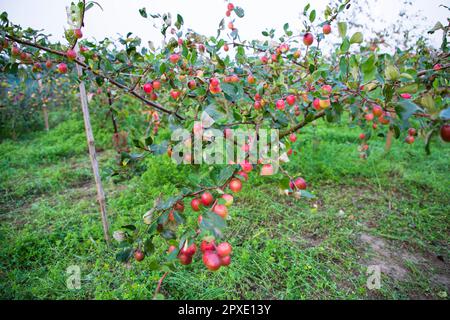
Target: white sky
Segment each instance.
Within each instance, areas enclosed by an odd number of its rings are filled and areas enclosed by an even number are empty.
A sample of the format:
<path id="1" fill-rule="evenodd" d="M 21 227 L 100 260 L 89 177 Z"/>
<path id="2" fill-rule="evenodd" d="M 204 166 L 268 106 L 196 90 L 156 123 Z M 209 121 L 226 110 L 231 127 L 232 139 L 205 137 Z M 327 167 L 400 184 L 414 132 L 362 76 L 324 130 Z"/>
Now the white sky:
<path id="1" fill-rule="evenodd" d="M 209 35 L 215 35 L 218 24 L 223 17 L 226 10 L 226 3 L 222 0 L 97 0 L 104 10 L 95 7 L 87 12 L 85 23 L 87 27 L 83 31 L 85 37 L 100 40 L 106 37 L 117 38 L 118 34 L 125 35 L 129 31 L 143 39 L 143 45 L 150 39 L 158 46 L 161 40 L 161 35 L 159 30 L 154 29 L 152 23 L 139 15 L 138 9 L 146 7 L 148 13 L 157 13 L 172 12 L 174 18 L 179 12 L 183 17 L 186 26 L 202 34 Z M 257 0 L 235 0 L 234 4 L 243 7 L 245 11 L 245 17 L 236 21 L 235 25 L 239 30 L 241 39 L 262 39 L 261 31 L 270 28 L 274 28 L 281 31 L 284 23 L 289 22 L 293 31 L 300 31 L 301 27 L 299 16 L 308 0 L 277 0 L 273 1 Z M 36 29 L 44 29 L 46 33 L 51 33 L 54 40 L 62 40 L 66 20 L 65 7 L 72 1 L 68 0 L 0 0 L 0 11 L 7 11 L 12 22 L 24 26 L 29 26 Z M 420 10 L 428 20 L 424 22 L 416 21 L 404 21 L 412 28 L 418 23 L 421 29 L 431 28 L 438 20 L 445 24 L 448 13 L 447 9 L 439 8 L 439 4 L 445 4 L 449 0 L 412 0 L 415 9 Z M 402 8 L 402 1 L 394 0 L 380 0 L 369 9 L 372 15 L 380 24 L 380 30 L 385 23 L 390 24 L 394 22 Z M 329 0 L 311 0 L 311 5 L 319 11 L 324 9 Z M 429 37 L 434 46 L 439 46 L 441 34 Z M 363 30 L 349 30 L 350 34 L 354 32 Z M 317 18 L 324 18 L 319 13 Z M 337 33 L 336 28 L 333 24 L 333 30 Z"/>

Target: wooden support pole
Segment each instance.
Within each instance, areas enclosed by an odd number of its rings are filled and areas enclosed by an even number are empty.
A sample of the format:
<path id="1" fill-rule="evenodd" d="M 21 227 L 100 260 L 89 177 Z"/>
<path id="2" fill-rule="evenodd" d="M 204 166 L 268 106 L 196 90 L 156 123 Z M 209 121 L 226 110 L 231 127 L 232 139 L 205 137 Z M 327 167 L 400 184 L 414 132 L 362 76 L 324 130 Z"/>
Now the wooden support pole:
<path id="1" fill-rule="evenodd" d="M 42 105 L 43 116 L 44 118 L 45 129 L 48 133 L 49 129 L 49 124 L 48 113 L 48 109 L 45 102 Z M 42 99 L 43 90 L 42 79 L 39 79 L 38 82 L 39 89 L 39 93 L 40 93 Z"/>
<path id="2" fill-rule="evenodd" d="M 98 162 L 97 160 L 95 147 L 94 138 L 92 130 L 89 111 L 88 106 L 88 102 L 85 85 L 82 79 L 83 71 L 80 65 L 76 64 L 76 66 L 80 82 L 79 85 L 80 97 L 85 127 L 86 134 L 88 145 L 91 164 L 95 180 L 97 191 L 97 199 L 99 203 L 102 223 L 103 227 L 104 237 L 107 243 L 110 244 L 110 236 L 108 220 L 107 221 L 106 203 L 105 196 L 99 172 Z M 77 44 L 76 49 L 77 53 L 79 50 Z"/>

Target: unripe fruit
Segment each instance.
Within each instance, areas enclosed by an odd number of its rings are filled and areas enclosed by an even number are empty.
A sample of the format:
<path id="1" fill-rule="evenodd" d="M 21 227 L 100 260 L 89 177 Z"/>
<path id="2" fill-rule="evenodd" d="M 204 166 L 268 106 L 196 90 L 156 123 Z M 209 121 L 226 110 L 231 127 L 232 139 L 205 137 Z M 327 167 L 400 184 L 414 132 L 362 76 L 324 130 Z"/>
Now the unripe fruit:
<path id="1" fill-rule="evenodd" d="M 223 90 L 219 87 L 221 86 L 216 86 L 216 87 L 210 84 L 209 86 L 209 90 L 212 94 L 216 94 L 221 92 Z"/>
<path id="2" fill-rule="evenodd" d="M 78 29 L 74 29 L 74 34 L 77 39 L 83 38 L 82 37 L 83 35 L 81 29 L 77 28 Z"/>
<path id="3" fill-rule="evenodd" d="M 11 50 L 11 54 L 14 56 L 16 56 L 20 55 L 21 52 L 19 48 L 15 46 L 13 46 Z"/>
<path id="4" fill-rule="evenodd" d="M 232 246 L 227 242 L 222 242 L 224 243 L 220 243 L 216 248 L 216 251 L 219 256 L 222 257 L 228 256 L 231 254 L 232 250 Z"/>
<path id="5" fill-rule="evenodd" d="M 268 62 L 268 57 L 266 56 L 262 56 L 260 59 L 260 60 L 263 64 L 267 64 Z"/>
<path id="6" fill-rule="evenodd" d="M 65 63 L 62 63 L 58 64 L 57 68 L 60 73 L 63 74 L 67 72 L 67 65 Z"/>
<path id="7" fill-rule="evenodd" d="M 293 133 L 289 136 L 289 140 L 294 143 L 295 141 L 296 143 L 297 137 L 295 133 L 294 133 Z"/>
<path id="8" fill-rule="evenodd" d="M 296 101 L 296 97 L 294 95 L 290 95 L 286 97 L 286 101 L 290 106 L 294 105 Z"/>
<path id="9" fill-rule="evenodd" d="M 226 218 L 228 214 L 228 210 L 226 206 L 221 204 L 216 204 L 213 208 L 213 212 L 215 213 L 224 219 Z"/>
<path id="10" fill-rule="evenodd" d="M 232 195 L 228 194 L 223 194 L 221 198 L 225 200 L 225 205 L 226 207 L 230 207 L 233 203 L 234 200 Z"/>
<path id="11" fill-rule="evenodd" d="M 207 252 L 208 251 L 214 251 L 216 246 L 214 241 L 209 242 L 205 240 L 204 239 L 201 243 L 200 248 L 203 253 Z"/>
<path id="12" fill-rule="evenodd" d="M 442 69 L 442 65 L 441 64 L 437 64 L 433 66 L 433 70 L 436 71 L 438 71 Z"/>
<path id="13" fill-rule="evenodd" d="M 305 180 L 303 178 L 299 177 L 294 180 L 295 181 L 290 181 L 290 188 L 294 190 L 296 188 L 301 190 L 305 190 L 307 188 L 307 184 Z"/>
<path id="14" fill-rule="evenodd" d="M 138 251 L 137 249 L 134 253 L 135 260 L 139 262 L 143 260 L 145 256 L 143 252 L 142 251 L 138 249 Z"/>
<path id="15" fill-rule="evenodd" d="M 235 74 L 231 76 L 230 79 L 232 83 L 236 83 L 240 81 L 238 76 Z"/>
<path id="16" fill-rule="evenodd" d="M 188 83 L 188 87 L 190 90 L 194 90 L 196 88 L 196 84 L 195 80 L 190 80 Z"/>
<path id="17" fill-rule="evenodd" d="M 204 192 L 201 196 L 201 201 L 204 206 L 209 206 L 213 203 L 214 199 L 211 193 L 207 192 Z"/>
<path id="18" fill-rule="evenodd" d="M 235 178 L 231 180 L 229 184 L 230 190 L 236 193 L 241 191 L 242 187 L 242 183 L 240 179 L 237 179 Z"/>
<path id="19" fill-rule="evenodd" d="M 52 66 L 52 61 L 51 60 L 47 60 L 46 63 L 46 68 L 50 69 Z"/>
<path id="20" fill-rule="evenodd" d="M 277 100 L 276 104 L 276 108 L 279 110 L 284 110 L 285 108 L 285 104 L 284 100 L 280 99 L 278 100 Z"/>
<path id="21" fill-rule="evenodd" d="M 332 90 L 332 87 L 329 85 L 324 85 L 323 84 L 322 89 L 323 92 L 329 94 L 327 95 L 331 94 Z"/>
<path id="22" fill-rule="evenodd" d="M 178 99 L 181 93 L 179 91 L 175 90 L 171 90 L 170 94 L 173 99 L 176 100 Z"/>
<path id="23" fill-rule="evenodd" d="M 331 33 L 331 26 L 329 24 L 325 24 L 323 27 L 323 33 L 326 35 Z"/>
<path id="24" fill-rule="evenodd" d="M 248 179 L 248 175 L 247 173 L 243 171 L 239 171 L 237 174 L 242 177 L 243 177 L 246 182 Z"/>
<path id="25" fill-rule="evenodd" d="M 158 90 L 161 88 L 161 82 L 157 80 L 156 80 L 152 82 L 153 89 Z"/>
<path id="26" fill-rule="evenodd" d="M 170 245 L 172 246 L 169 246 L 167 253 L 168 251 L 168 255 L 169 254 L 178 248 L 174 247 L 176 246 Z"/>
<path id="27" fill-rule="evenodd" d="M 259 101 L 255 101 L 254 106 L 255 110 L 260 110 L 262 107 L 261 102 Z"/>
<path id="28" fill-rule="evenodd" d="M 210 252 L 208 252 L 204 254 L 202 258 L 204 264 L 209 270 L 214 271 L 219 269 L 221 265 L 221 262 L 219 257 L 217 254 Z"/>
<path id="29" fill-rule="evenodd" d="M 386 125 L 390 123 L 390 121 L 387 117 L 386 119 L 385 116 L 389 116 L 391 115 L 387 112 L 383 112 L 383 114 L 378 118 L 380 119 L 378 119 L 380 123 Z"/>
<path id="30" fill-rule="evenodd" d="M 231 13 L 231 11 L 227 10 L 226 12 L 226 16 L 229 17 L 230 17 Z"/>
<path id="31" fill-rule="evenodd" d="M 229 47 L 228 44 L 224 44 L 224 46 L 223 47 L 225 52 L 229 51 Z"/>
<path id="32" fill-rule="evenodd" d="M 262 176 L 266 176 L 273 175 L 274 171 L 273 166 L 270 164 L 264 164 L 261 169 L 261 174 Z"/>
<path id="33" fill-rule="evenodd" d="M 323 100 L 319 100 L 319 105 L 321 109 L 323 109 L 328 108 L 331 104 L 330 99 L 327 99 Z"/>
<path id="34" fill-rule="evenodd" d="M 256 81 L 255 77 L 253 75 L 249 75 L 247 78 L 247 80 L 249 84 L 254 84 Z"/>
<path id="35" fill-rule="evenodd" d="M 200 212 L 201 201 L 199 199 L 195 198 L 191 200 L 191 206 L 193 210 L 198 212 L 199 210 Z"/>
<path id="36" fill-rule="evenodd" d="M 180 55 L 178 54 L 171 54 L 169 57 L 170 62 L 174 64 L 175 64 L 179 61 L 180 57 Z"/>
<path id="37" fill-rule="evenodd" d="M 415 128 L 409 128 L 408 131 L 408 135 L 413 136 L 414 136 L 418 133 L 417 132 Z"/>
<path id="38" fill-rule="evenodd" d="M 227 5 L 228 12 L 229 11 L 235 10 L 234 9 L 234 4 L 230 3 Z"/>
<path id="39" fill-rule="evenodd" d="M 271 57 L 272 62 L 277 62 L 278 61 L 278 57 L 280 57 L 276 54 L 272 54 Z"/>
<path id="40" fill-rule="evenodd" d="M 295 53 L 294 51 L 293 58 L 296 59 L 300 58 L 301 54 L 301 53 L 298 49 Z"/>
<path id="41" fill-rule="evenodd" d="M 415 138 L 413 136 L 409 135 L 405 138 L 405 142 L 409 144 L 415 143 L 414 142 Z"/>
<path id="42" fill-rule="evenodd" d="M 153 89 L 153 88 L 152 84 L 148 83 L 144 84 L 143 88 L 144 92 L 148 94 L 152 93 Z"/>
<path id="43" fill-rule="evenodd" d="M 73 60 L 75 59 L 77 55 L 75 51 L 76 50 L 70 49 L 68 51 L 67 49 L 66 55 L 69 60 Z"/>
<path id="44" fill-rule="evenodd" d="M 305 33 L 303 37 L 303 42 L 306 46 L 310 46 L 313 43 L 314 39 L 314 38 L 312 34 L 308 32 L 309 33 Z"/>
<path id="45" fill-rule="evenodd" d="M 450 142 L 450 125 L 446 124 L 441 127 L 440 132 L 441 138 L 446 142 Z"/>
<path id="46" fill-rule="evenodd" d="M 374 116 L 379 117 L 383 115 L 383 108 L 382 110 L 381 106 L 376 105 L 374 106 L 372 111 L 373 111 Z"/>
<path id="47" fill-rule="evenodd" d="M 374 115 L 373 113 L 369 113 L 365 115 L 365 119 L 368 121 L 372 121 L 374 119 Z"/>

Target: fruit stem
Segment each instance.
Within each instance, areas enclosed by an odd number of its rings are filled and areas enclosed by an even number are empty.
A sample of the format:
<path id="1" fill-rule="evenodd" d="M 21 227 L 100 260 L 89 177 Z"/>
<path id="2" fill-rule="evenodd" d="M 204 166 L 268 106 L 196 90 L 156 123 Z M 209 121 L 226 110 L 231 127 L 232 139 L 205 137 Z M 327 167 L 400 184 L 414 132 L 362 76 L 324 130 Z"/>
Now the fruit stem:
<path id="1" fill-rule="evenodd" d="M 162 283 L 166 276 L 168 275 L 169 271 L 167 271 L 167 273 L 166 271 L 160 279 L 159 279 L 156 289 L 154 293 L 153 299 L 156 299 L 157 294 L 159 293 L 162 285 Z"/>

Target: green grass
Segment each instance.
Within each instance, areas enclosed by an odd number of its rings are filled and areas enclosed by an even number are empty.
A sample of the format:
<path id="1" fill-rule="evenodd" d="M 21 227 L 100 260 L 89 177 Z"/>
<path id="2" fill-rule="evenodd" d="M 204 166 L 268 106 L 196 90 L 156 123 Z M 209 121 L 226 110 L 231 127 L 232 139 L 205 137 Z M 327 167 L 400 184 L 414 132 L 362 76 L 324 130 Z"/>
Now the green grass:
<path id="1" fill-rule="evenodd" d="M 300 135 L 296 153 L 287 167 L 290 172 L 304 176 L 316 198 L 311 200 L 279 196 L 275 179 L 252 175 L 251 181 L 235 199 L 226 236 L 234 248 L 232 265 L 215 273 L 206 271 L 198 255 L 192 265 L 179 268 L 164 280 L 162 293 L 169 299 L 362 299 L 445 298 L 449 291 L 449 268 L 450 182 L 448 178 L 450 147 L 441 142 L 434 142 L 431 156 L 426 156 L 421 138 L 412 147 L 395 140 L 390 153 L 383 153 L 383 141 L 380 137 L 370 140 L 371 156 L 366 160 L 358 159 L 358 129 L 350 129 L 343 125 L 325 126 L 320 123 L 317 127 L 305 128 Z M 2 299 L 151 299 L 161 273 L 150 271 L 148 258 L 141 263 L 121 264 L 115 261 L 114 250 L 107 248 L 103 241 L 95 189 L 93 185 L 82 120 L 74 116 L 47 133 L 41 132 L 30 135 L 17 142 L 6 140 L 0 146 L 0 295 Z M 158 195 L 175 193 L 179 182 L 185 175 L 184 169 L 172 165 L 166 156 L 157 158 L 149 157 L 145 160 L 146 170 L 142 175 L 117 184 L 108 178 L 107 168 L 114 164 L 114 153 L 111 149 L 109 128 L 101 128 L 95 124 L 95 135 L 100 153 L 99 159 L 108 200 L 108 212 L 113 231 L 124 224 L 140 221 L 142 214 L 150 208 Z M 371 291 L 366 288 L 366 265 L 381 263 L 402 269 L 402 274 L 382 273 L 381 290 Z M 82 284 L 80 291 L 66 288 L 66 268 L 74 264 L 81 268 Z M 381 247 L 362 240 L 360 235 L 367 235 L 381 243 Z M 188 221 L 197 219 L 187 211 Z M 161 256 L 166 248 L 164 243 L 160 248 Z"/>

